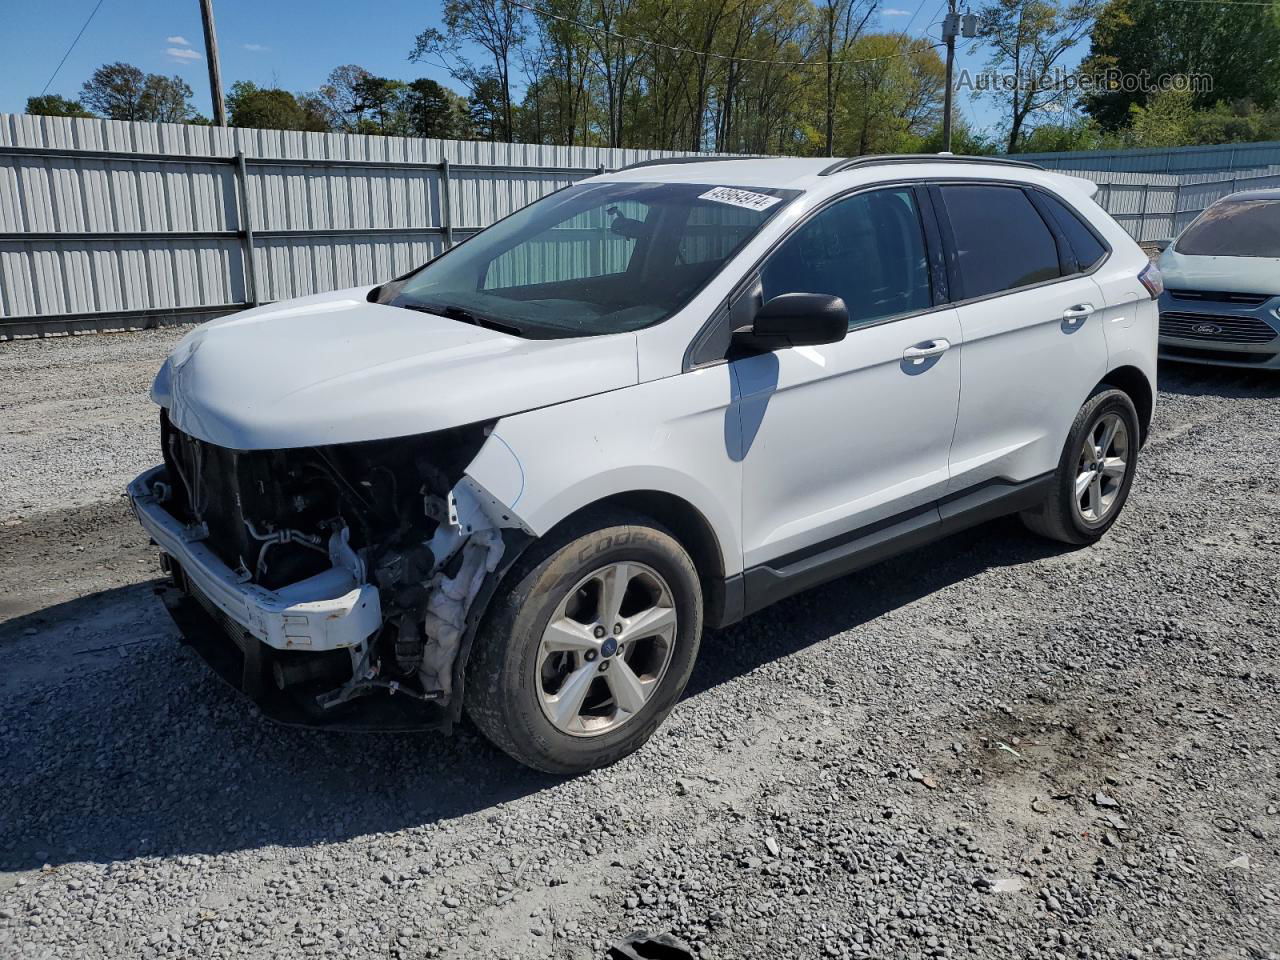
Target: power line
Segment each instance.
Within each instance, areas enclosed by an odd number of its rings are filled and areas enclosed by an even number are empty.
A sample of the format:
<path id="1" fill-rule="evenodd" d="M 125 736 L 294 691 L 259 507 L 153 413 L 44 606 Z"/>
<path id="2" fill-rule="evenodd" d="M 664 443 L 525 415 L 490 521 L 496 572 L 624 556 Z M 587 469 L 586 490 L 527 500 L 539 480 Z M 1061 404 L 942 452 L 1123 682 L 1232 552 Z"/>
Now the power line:
<path id="1" fill-rule="evenodd" d="M 515 0 L 510 0 L 512 5 L 541 16 L 571 24 L 587 31 L 602 34 L 625 41 L 692 55 L 734 62 L 792 66 L 836 66 L 880 62 L 910 56 L 917 52 L 920 48 L 886 56 L 857 59 L 824 61 L 766 59 L 727 55 L 668 44 L 653 40 L 621 34 L 611 30 L 561 15 Z M 936 49 L 942 44 L 931 44 L 926 49 Z"/>
<path id="2" fill-rule="evenodd" d="M 1205 4 L 1221 6 L 1234 6 L 1271 7 L 1277 5 L 1271 0 L 1161 0 L 1161 2 L 1176 2 Z"/>
<path id="3" fill-rule="evenodd" d="M 45 94 L 60 70 L 75 47 L 99 9 L 105 0 L 99 0 L 89 15 L 65 53 L 47 82 L 41 92 L 41 97 Z"/>

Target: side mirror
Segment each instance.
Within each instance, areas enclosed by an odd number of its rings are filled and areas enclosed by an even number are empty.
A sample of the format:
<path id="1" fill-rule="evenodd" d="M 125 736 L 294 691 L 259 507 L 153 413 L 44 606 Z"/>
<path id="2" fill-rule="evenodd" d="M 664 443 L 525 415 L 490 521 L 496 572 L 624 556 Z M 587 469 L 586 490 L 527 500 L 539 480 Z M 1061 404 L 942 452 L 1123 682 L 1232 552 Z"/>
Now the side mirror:
<path id="1" fill-rule="evenodd" d="M 786 293 L 770 299 L 755 314 L 751 326 L 734 331 L 734 343 L 753 350 L 769 351 L 790 347 L 835 343 L 844 339 L 848 331 L 849 319 L 846 305 L 840 297 L 823 294 L 801 293 Z"/>
<path id="2" fill-rule="evenodd" d="M 1174 238 L 1164 238 L 1155 241 L 1155 246 L 1158 252 L 1162 253 L 1174 242 Z"/>

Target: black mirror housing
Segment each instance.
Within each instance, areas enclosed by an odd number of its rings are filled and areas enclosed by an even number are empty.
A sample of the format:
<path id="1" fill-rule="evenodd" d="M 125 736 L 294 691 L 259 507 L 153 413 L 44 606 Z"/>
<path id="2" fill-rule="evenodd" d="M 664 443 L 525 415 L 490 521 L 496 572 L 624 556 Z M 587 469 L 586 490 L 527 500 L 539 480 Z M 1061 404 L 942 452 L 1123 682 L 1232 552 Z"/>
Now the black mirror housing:
<path id="1" fill-rule="evenodd" d="M 763 304 L 756 313 L 750 327 L 734 331 L 734 343 L 750 349 L 767 351 L 790 347 L 818 345 L 839 342 L 845 338 L 849 324 L 848 312 L 844 301 L 838 296 L 809 293 L 787 293 L 775 297 Z"/>

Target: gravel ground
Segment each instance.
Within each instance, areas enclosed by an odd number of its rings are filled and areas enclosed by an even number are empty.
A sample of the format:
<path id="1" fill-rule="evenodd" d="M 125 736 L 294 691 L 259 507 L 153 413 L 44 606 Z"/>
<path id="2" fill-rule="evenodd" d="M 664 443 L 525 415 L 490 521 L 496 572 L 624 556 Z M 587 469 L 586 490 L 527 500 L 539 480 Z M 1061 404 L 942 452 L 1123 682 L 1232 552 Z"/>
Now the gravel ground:
<path id="1" fill-rule="evenodd" d="M 153 377 L 164 357 L 191 326 L 180 326 L 133 333 L 61 337 L 0 343 L 0 453 L 0 522 L 35 511 L 90 504 L 121 492 L 122 485 L 155 461 L 158 448 L 158 417 L 146 397 Z"/>
<path id="2" fill-rule="evenodd" d="M 614 937 L 639 928 L 674 932 L 707 957 L 1280 958 L 1280 379 L 1170 367 L 1162 377 L 1159 413 L 1126 514 L 1100 546 L 1075 552 L 1047 545 L 1005 520 L 800 596 L 707 639 L 688 695 L 646 748 L 611 769 L 560 781 L 520 768 L 465 729 L 453 738 L 319 734 L 270 726 L 225 688 L 182 646 L 151 591 L 152 560 L 117 491 L 153 455 L 152 412 L 140 394 L 174 332 L 0 346 L 6 385 L 3 485 L 9 524 L 0 528 L 0 637 L 0 957 L 599 957 Z"/>

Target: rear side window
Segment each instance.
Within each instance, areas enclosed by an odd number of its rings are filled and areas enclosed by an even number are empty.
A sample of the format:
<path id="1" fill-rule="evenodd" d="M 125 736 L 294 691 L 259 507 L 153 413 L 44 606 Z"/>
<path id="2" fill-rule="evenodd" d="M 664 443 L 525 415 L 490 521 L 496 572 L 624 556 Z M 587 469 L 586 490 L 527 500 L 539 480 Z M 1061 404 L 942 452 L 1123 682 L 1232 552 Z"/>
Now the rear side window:
<path id="1" fill-rule="evenodd" d="M 1105 255 L 1106 249 L 1076 211 L 1054 196 L 1042 192 L 1038 194 L 1048 207 L 1068 241 L 1075 255 L 1080 270 L 1087 271 L 1097 264 Z"/>
<path id="2" fill-rule="evenodd" d="M 1057 247 L 1052 233 L 1030 200 L 1020 188 L 977 184 L 941 186 L 940 190 L 957 251 L 964 299 L 980 297 L 1056 278 L 1061 275 Z"/>
<path id="3" fill-rule="evenodd" d="M 786 238 L 769 258 L 761 273 L 764 300 L 790 292 L 819 293 L 842 297 L 848 310 L 851 327 L 931 308 L 932 302 L 929 268 L 919 215 L 911 190 L 887 189 L 856 194 L 824 209 Z"/>

